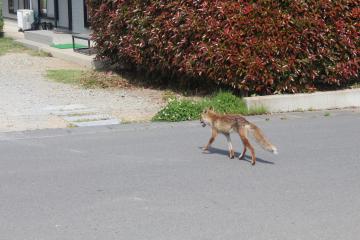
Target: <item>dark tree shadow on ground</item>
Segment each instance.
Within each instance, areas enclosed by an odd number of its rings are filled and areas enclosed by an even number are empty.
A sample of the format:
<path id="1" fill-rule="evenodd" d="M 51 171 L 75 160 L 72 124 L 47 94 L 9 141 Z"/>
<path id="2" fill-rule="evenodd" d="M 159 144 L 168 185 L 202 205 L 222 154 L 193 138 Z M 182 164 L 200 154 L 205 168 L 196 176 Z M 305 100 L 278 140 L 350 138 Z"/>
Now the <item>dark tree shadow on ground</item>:
<path id="1" fill-rule="evenodd" d="M 207 154 L 215 154 L 222 155 L 227 157 L 229 156 L 229 152 L 226 150 L 221 149 L 212 147 L 210 147 L 208 152 L 204 153 Z M 257 157 L 256 160 L 257 162 L 267 164 L 275 164 L 274 162 L 268 161 Z M 244 158 L 245 159 L 240 159 L 249 162 L 251 162 L 251 156 L 250 156 L 246 154 Z M 240 154 L 239 152 L 235 152 L 235 159 L 239 159 L 237 158 L 241 155 Z M 200 147 L 198 148 L 202 150 L 202 147 Z"/>

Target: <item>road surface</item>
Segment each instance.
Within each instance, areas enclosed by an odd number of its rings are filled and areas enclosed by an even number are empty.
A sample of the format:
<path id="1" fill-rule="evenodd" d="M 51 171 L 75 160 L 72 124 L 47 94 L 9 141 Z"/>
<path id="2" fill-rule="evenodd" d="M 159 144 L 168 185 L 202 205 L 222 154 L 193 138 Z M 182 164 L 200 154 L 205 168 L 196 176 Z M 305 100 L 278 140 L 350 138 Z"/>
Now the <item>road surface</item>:
<path id="1" fill-rule="evenodd" d="M 133 124 L 103 127 L 51 130 L 0 134 L 0 239 L 17 240 L 90 240 L 94 239 L 139 240 L 190 240 L 215 239 L 292 240 L 296 239 L 313 240 L 355 240 L 360 236 L 360 110 L 355 110 L 341 111 L 298 113 L 281 115 L 250 117 L 252 121 L 262 128 L 267 137 L 278 147 L 279 155 L 273 155 L 256 147 L 258 159 L 256 166 L 251 166 L 249 154 L 245 160 L 227 159 L 226 139 L 221 136 L 216 140 L 211 154 L 203 154 L 199 148 L 206 143 L 210 135 L 209 129 L 201 127 L 198 122 L 177 123 Z M 234 134 L 233 139 L 238 155 L 241 150 L 239 138 Z"/>

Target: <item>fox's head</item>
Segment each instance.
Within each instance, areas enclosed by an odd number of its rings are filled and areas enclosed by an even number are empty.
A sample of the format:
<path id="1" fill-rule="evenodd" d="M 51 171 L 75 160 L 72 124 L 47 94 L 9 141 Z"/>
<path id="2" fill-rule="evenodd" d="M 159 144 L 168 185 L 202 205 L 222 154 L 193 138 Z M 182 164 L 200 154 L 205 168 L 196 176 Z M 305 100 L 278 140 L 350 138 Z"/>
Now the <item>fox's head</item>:
<path id="1" fill-rule="evenodd" d="M 203 127 L 205 127 L 207 125 L 211 125 L 212 121 L 212 120 L 210 115 L 214 113 L 213 109 L 211 107 L 206 109 L 202 112 L 200 120 L 200 122 Z"/>

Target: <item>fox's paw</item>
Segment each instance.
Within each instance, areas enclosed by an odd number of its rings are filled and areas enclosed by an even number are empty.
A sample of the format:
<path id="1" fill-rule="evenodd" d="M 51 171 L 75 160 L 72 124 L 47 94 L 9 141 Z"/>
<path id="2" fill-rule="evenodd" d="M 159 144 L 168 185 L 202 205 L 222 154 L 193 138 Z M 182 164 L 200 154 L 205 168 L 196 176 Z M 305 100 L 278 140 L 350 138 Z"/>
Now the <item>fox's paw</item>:
<path id="1" fill-rule="evenodd" d="M 251 162 L 252 166 L 253 166 L 257 163 L 254 161 Z"/>
<path id="2" fill-rule="evenodd" d="M 239 160 L 243 160 L 245 156 L 245 154 L 240 155 L 239 158 L 238 156 Z"/>
<path id="3" fill-rule="evenodd" d="M 202 152 L 205 153 L 209 153 L 209 149 L 205 147 L 203 149 L 202 147 Z"/>

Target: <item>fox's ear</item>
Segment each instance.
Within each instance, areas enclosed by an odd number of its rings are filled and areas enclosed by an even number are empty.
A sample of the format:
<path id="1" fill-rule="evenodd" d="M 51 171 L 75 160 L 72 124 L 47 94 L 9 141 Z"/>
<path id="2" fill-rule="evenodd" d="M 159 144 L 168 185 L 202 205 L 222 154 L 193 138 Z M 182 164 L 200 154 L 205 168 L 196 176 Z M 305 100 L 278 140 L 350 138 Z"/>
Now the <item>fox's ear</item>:
<path id="1" fill-rule="evenodd" d="M 211 105 L 208 109 L 212 111 L 214 111 L 213 105 L 212 107 Z"/>

